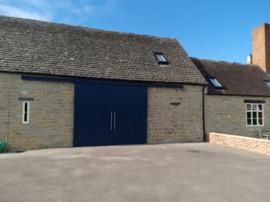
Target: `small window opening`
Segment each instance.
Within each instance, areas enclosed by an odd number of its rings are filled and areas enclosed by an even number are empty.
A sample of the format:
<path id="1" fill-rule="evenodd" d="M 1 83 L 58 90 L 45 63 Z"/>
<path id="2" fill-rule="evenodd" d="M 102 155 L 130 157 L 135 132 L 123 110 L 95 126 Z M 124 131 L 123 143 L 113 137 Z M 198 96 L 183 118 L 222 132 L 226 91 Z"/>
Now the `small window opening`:
<path id="1" fill-rule="evenodd" d="M 215 88 L 224 88 L 222 84 L 218 81 L 218 79 L 214 77 L 210 77 L 209 79 L 211 83 L 214 87 Z"/>
<path id="2" fill-rule="evenodd" d="M 264 80 L 266 81 L 264 81 L 268 88 L 270 88 L 270 81 Z"/>
<path id="3" fill-rule="evenodd" d="M 155 52 L 154 54 L 156 59 L 159 65 L 160 64 L 169 64 L 168 60 L 167 59 L 163 53 L 159 52 Z"/>
<path id="4" fill-rule="evenodd" d="M 30 102 L 23 101 L 25 102 L 23 102 L 22 113 L 22 124 L 29 124 L 29 120 L 30 106 Z"/>

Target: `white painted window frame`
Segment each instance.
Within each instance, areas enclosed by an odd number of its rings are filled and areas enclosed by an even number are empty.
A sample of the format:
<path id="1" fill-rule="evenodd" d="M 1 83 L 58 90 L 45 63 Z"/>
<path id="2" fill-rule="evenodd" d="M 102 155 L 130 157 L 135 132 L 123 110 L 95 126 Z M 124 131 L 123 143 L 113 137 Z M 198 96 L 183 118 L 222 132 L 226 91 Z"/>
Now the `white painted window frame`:
<path id="1" fill-rule="evenodd" d="M 23 101 L 22 104 L 22 124 L 29 124 L 30 112 L 30 102 L 28 101 Z M 26 112 L 25 105 L 26 103 L 27 105 L 27 110 Z M 25 112 L 26 114 L 26 120 L 24 119 L 25 117 Z"/>
<path id="2" fill-rule="evenodd" d="M 264 126 L 264 104 L 262 103 L 246 103 L 246 126 L 251 127 L 260 127 Z M 257 125 L 253 125 L 253 112 L 256 112 Z M 259 121 L 259 112 L 262 112 L 262 125 L 258 125 Z M 251 125 L 248 125 L 248 112 L 252 113 L 251 114 Z M 253 110 L 253 109 L 252 105 L 253 106 L 256 105 L 256 110 Z M 261 110 L 257 110 L 259 109 L 259 105 L 263 106 L 262 107 L 262 109 Z M 251 105 L 250 110 L 248 110 L 248 105 Z"/>

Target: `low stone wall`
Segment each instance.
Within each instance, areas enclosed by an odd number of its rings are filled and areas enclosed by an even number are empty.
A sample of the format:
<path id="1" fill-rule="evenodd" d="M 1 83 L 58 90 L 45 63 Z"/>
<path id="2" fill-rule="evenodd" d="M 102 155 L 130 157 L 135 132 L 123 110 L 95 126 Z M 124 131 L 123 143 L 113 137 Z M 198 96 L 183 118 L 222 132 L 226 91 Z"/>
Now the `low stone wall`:
<path id="1" fill-rule="evenodd" d="M 211 132 L 210 134 L 209 132 L 209 142 L 211 143 L 218 144 L 231 147 L 242 149 L 259 153 L 266 154 L 270 155 L 270 140 L 253 138 L 245 137 L 241 136 L 237 136 L 233 135 L 216 133 Z"/>

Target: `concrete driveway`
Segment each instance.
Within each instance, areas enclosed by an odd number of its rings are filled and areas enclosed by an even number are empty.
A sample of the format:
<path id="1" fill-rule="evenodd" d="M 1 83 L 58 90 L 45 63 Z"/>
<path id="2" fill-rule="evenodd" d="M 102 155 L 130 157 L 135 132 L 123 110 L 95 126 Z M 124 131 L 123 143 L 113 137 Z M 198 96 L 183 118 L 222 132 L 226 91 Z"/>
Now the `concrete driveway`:
<path id="1" fill-rule="evenodd" d="M 270 157 L 253 153 L 227 148 L 206 143 L 192 143 L 189 144 L 145 145 L 78 148 L 39 150 L 16 154 L 6 154 L 0 155 L 0 202 L 8 202 L 23 201 L 28 202 L 51 201 L 85 201 L 89 202 L 100 201 L 113 201 L 117 202 L 138 201 L 154 202 L 161 201 L 220 202 L 226 201 L 245 202 L 253 201 L 270 202 Z"/>

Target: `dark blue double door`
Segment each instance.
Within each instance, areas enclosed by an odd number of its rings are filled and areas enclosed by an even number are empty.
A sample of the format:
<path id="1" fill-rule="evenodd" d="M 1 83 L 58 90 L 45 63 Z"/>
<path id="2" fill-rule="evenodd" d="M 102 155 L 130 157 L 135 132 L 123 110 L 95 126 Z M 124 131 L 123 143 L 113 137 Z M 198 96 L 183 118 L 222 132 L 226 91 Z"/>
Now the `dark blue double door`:
<path id="1" fill-rule="evenodd" d="M 79 84 L 75 84 L 74 123 L 74 146 L 93 146 L 106 145 L 129 144 L 135 144 L 146 143 L 147 135 L 147 88 L 135 86 L 115 85 Z"/>

